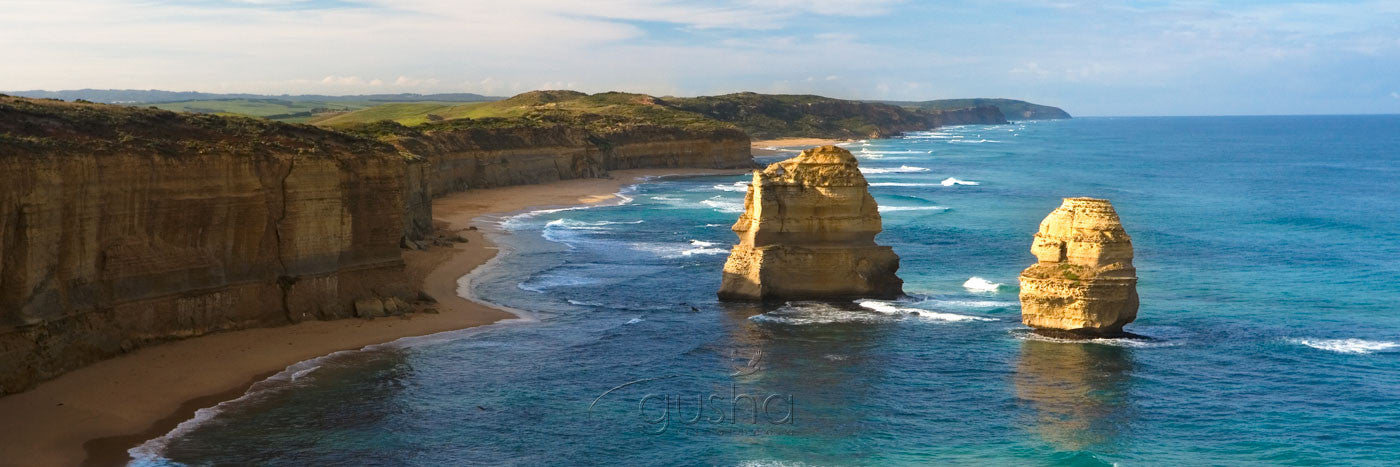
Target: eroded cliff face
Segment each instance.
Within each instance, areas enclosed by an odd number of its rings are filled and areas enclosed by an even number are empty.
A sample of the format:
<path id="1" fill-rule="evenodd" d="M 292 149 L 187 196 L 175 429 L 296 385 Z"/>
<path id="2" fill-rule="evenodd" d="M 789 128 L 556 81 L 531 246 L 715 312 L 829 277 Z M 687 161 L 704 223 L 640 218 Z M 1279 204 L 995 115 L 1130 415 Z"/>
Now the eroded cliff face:
<path id="1" fill-rule="evenodd" d="M 874 238 L 882 229 L 878 208 L 852 153 L 835 146 L 821 146 L 755 172 L 745 200 L 745 211 L 733 227 L 741 242 L 733 248 L 724 268 L 719 297 L 725 300 L 778 300 L 864 297 L 891 298 L 902 295 L 902 281 L 895 275 L 899 259 L 890 247 L 876 245 Z"/>
<path id="2" fill-rule="evenodd" d="M 105 106 L 0 98 L 0 227 L 0 394 L 16 392 L 60 373 L 150 343 L 219 331 L 354 316 L 357 302 L 400 310 L 416 295 L 404 278 L 399 244 L 407 228 L 425 215 L 407 198 L 409 162 L 391 146 L 307 127 L 229 118 Z"/>
<path id="3" fill-rule="evenodd" d="M 1023 323 L 1038 330 L 1053 333 L 1057 331 L 1088 335 L 1112 335 L 1122 333 L 1123 326 L 1135 319 L 1139 305 L 1131 240 L 1108 200 L 1089 198 L 1064 198 L 1063 204 L 1042 221 L 1031 249 L 1039 261 L 1020 274 L 1020 295 Z"/>
<path id="4" fill-rule="evenodd" d="M 578 126 L 551 125 L 501 128 L 463 128 L 429 132 L 425 134 L 397 139 L 394 143 L 403 150 L 429 160 L 429 192 L 434 196 L 470 189 L 543 183 L 561 180 L 602 177 L 610 170 L 641 168 L 688 167 L 707 168 L 731 168 L 752 166 L 748 137 L 740 130 L 689 131 L 677 128 L 641 125 L 594 133 Z"/>

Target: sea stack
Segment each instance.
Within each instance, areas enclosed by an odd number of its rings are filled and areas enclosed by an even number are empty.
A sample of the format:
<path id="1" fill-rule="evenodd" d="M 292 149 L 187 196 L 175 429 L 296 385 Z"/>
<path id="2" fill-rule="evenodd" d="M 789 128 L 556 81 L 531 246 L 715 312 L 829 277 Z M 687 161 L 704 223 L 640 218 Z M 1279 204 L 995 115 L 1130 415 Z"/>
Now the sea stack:
<path id="1" fill-rule="evenodd" d="M 1023 323 L 1042 333 L 1090 336 L 1109 336 L 1123 334 L 1122 327 L 1136 318 L 1139 302 L 1131 241 L 1109 200 L 1090 198 L 1064 198 L 1063 204 L 1042 221 L 1031 248 L 1038 261 L 1020 274 L 1020 298 Z"/>
<path id="2" fill-rule="evenodd" d="M 877 245 L 873 239 L 882 229 L 880 214 L 854 156 L 847 150 L 834 146 L 822 146 L 804 151 L 794 158 L 775 163 L 760 171 L 755 171 L 745 199 L 745 210 L 732 229 L 740 238 L 725 264 L 719 298 L 723 300 L 784 300 L 857 298 L 893 298 L 902 295 L 902 281 L 896 275 L 899 259 L 890 247 Z"/>

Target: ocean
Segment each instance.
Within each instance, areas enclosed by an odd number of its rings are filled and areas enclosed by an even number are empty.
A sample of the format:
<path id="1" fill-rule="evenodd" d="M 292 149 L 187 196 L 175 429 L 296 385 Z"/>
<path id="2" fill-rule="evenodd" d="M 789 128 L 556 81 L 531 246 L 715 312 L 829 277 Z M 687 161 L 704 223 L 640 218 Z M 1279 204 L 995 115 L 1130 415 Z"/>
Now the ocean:
<path id="1" fill-rule="evenodd" d="M 856 155 L 880 206 L 885 230 L 876 240 L 899 254 L 907 299 L 834 303 L 722 304 L 714 298 L 749 176 L 660 179 L 627 188 L 620 204 L 481 219 L 506 231 L 495 240 L 508 251 L 469 281 L 472 293 L 527 316 L 492 326 L 406 340 L 300 363 L 133 451 L 139 465 L 256 463 L 381 465 L 548 464 L 782 465 L 975 463 L 1053 465 L 1390 463 L 1400 454 L 1400 116 L 1303 116 L 1289 117 L 1095 118 L 957 127 L 844 144 Z M 1141 300 L 1140 318 L 1125 329 L 1146 339 L 1055 340 L 1030 334 L 1018 319 L 1017 273 L 1035 260 L 1028 250 L 1039 222 L 1067 196 L 1108 197 L 1133 239 Z"/>

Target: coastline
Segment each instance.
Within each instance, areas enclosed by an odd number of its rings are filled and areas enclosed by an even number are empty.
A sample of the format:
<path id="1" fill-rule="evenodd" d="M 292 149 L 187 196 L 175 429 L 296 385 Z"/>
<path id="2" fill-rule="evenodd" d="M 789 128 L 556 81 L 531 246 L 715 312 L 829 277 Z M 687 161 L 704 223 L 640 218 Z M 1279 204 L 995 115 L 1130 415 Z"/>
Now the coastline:
<path id="1" fill-rule="evenodd" d="M 1 463 L 32 465 L 114 464 L 126 462 L 128 448 L 166 433 L 195 414 L 196 410 L 238 397 L 253 384 L 302 361 L 345 350 L 354 350 L 403 338 L 469 328 L 518 317 L 507 311 L 457 294 L 459 279 L 491 260 L 499 252 L 482 230 L 465 230 L 479 217 L 540 207 L 592 204 L 612 199 L 621 188 L 653 177 L 730 174 L 748 171 L 674 168 L 612 171 L 612 178 L 566 180 L 547 184 L 504 187 L 456 193 L 433 201 L 435 224 L 458 231 L 469 241 L 422 251 L 404 251 L 405 274 L 438 301 L 439 312 L 363 320 L 312 321 L 272 328 L 260 328 L 218 333 L 147 347 L 64 374 L 26 392 L 0 397 L 0 419 L 24 428 L 0 436 Z"/>
<path id="2" fill-rule="evenodd" d="M 826 145 L 832 145 L 852 141 L 847 139 L 805 138 L 780 138 L 778 139 L 756 140 L 751 141 L 751 153 L 755 156 L 769 156 L 791 154 L 795 154 L 795 152 L 772 149 L 768 148 L 801 146 L 806 147 L 812 147 Z"/>

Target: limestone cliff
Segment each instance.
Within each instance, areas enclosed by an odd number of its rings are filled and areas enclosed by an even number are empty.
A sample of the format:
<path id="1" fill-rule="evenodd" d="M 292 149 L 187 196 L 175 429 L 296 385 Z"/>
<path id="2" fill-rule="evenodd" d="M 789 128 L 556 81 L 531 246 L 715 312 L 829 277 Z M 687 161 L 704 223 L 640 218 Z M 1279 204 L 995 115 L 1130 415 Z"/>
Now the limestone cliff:
<path id="1" fill-rule="evenodd" d="M 745 211 L 732 228 L 741 240 L 733 249 L 724 267 L 719 297 L 725 300 L 771 300 L 847 298 L 854 297 L 891 298 L 902 295 L 902 282 L 896 275 L 899 259 L 890 247 L 876 245 L 874 238 L 882 229 L 878 208 L 852 154 L 837 146 L 824 146 L 804 151 L 794 158 L 772 164 L 762 171 L 756 171 L 745 199 Z"/>
<path id="2" fill-rule="evenodd" d="M 54 375 L 149 343 L 218 331 L 353 316 L 358 302 L 396 309 L 415 295 L 401 275 L 400 241 L 412 224 L 427 218 L 422 200 L 407 200 L 413 182 L 405 175 L 411 163 L 390 145 L 309 127 L 253 120 L 121 107 L 0 97 L 0 394 L 17 392 Z"/>
<path id="3" fill-rule="evenodd" d="M 1139 306 L 1131 241 L 1109 200 L 1089 198 L 1064 198 L 1063 204 L 1041 222 L 1031 250 L 1039 261 L 1020 274 L 1020 296 L 1023 322 L 1030 327 L 1050 332 L 1058 331 L 1089 335 L 1109 335 L 1120 334 L 1124 325 L 1134 320 Z"/>
<path id="4" fill-rule="evenodd" d="M 733 129 L 715 129 L 695 130 L 652 125 L 636 125 L 597 131 L 582 126 L 561 124 L 531 126 L 527 125 L 500 127 L 468 127 L 460 125 L 406 129 L 389 139 L 403 151 L 426 158 L 431 166 L 429 180 L 431 194 L 435 196 L 468 189 L 539 183 L 569 179 L 604 177 L 609 170 L 678 167 L 717 168 L 747 167 L 752 165 L 748 137 L 741 131 Z"/>

